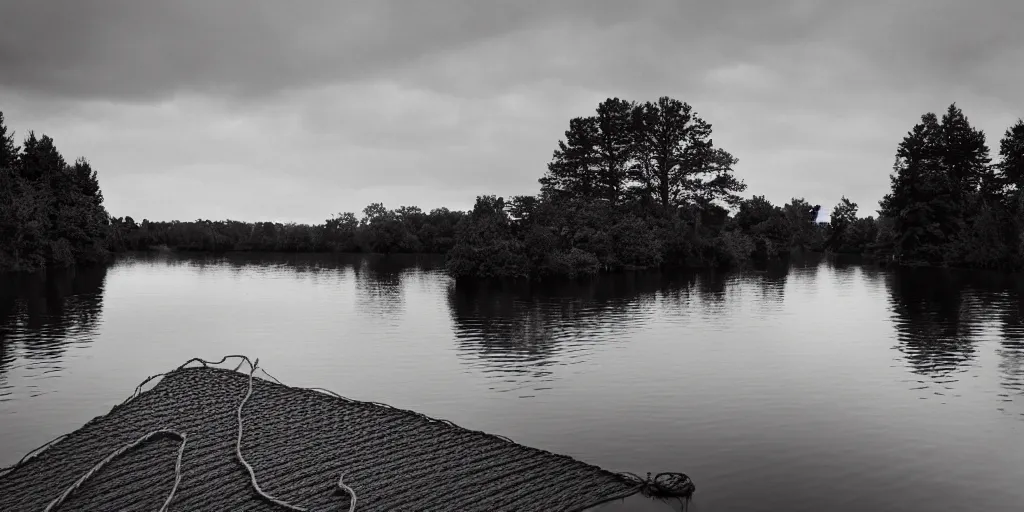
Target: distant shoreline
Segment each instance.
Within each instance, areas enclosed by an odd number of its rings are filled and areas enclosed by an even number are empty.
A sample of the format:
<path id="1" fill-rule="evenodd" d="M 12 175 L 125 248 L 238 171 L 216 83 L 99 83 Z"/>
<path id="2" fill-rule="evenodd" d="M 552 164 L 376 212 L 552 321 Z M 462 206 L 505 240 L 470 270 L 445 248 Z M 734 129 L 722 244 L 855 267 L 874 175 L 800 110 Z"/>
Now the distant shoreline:
<path id="1" fill-rule="evenodd" d="M 105 208 L 97 174 L 83 157 L 68 165 L 50 138 L 29 133 L 19 148 L 0 120 L 0 269 L 30 272 L 47 267 L 105 261 L 113 253 L 137 250 L 156 252 L 270 252 L 293 253 L 444 254 L 446 271 L 454 278 L 545 280 L 554 277 L 578 277 L 632 269 L 689 268 L 733 268 L 783 258 L 794 251 L 854 254 L 886 264 L 1009 271 L 1024 268 L 1024 119 L 1008 129 L 1000 143 L 999 162 L 993 163 L 983 133 L 972 127 L 955 103 L 941 117 L 927 112 L 898 145 L 890 190 L 879 203 L 878 216 L 860 217 L 858 205 L 843 196 L 822 223 L 820 207 L 796 196 L 780 207 L 761 196 L 741 197 L 747 186 L 733 171 L 739 159 L 711 142 L 712 128 L 686 103 L 663 96 L 655 101 L 637 102 L 612 97 L 600 103 L 593 115 L 571 119 L 539 182 L 539 194 L 507 197 L 480 194 L 469 212 L 439 208 L 426 212 L 412 205 L 389 210 L 382 202 L 367 205 L 360 216 L 346 211 L 317 224 L 230 221 L 152 222 L 110 216 Z"/>

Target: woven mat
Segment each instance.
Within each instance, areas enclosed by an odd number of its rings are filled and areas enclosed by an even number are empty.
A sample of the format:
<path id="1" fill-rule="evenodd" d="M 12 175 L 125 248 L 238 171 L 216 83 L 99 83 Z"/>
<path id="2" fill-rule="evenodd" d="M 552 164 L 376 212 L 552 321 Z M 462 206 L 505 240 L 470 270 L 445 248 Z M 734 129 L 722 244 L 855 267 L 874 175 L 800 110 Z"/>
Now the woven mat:
<path id="1" fill-rule="evenodd" d="M 348 510 L 349 496 L 334 491 L 339 473 L 358 496 L 356 512 L 417 510 L 488 511 L 577 511 L 629 493 L 637 484 L 623 477 L 570 458 L 515 444 L 491 435 L 471 431 L 413 413 L 379 405 L 348 401 L 315 391 L 289 387 L 256 378 L 252 395 L 244 407 L 242 451 L 265 493 L 310 510 Z M 182 368 L 165 376 L 153 389 L 87 424 L 0 479 L 0 511 L 40 511 L 106 455 L 151 431 L 163 428 L 175 429 L 189 436 L 182 458 L 182 478 L 169 511 L 205 511 L 282 510 L 259 498 L 251 486 L 247 473 L 235 457 L 238 406 L 249 384 L 249 375 L 215 368 Z M 179 442 L 173 439 L 154 439 L 103 467 L 59 507 L 59 511 L 158 511 L 174 484 L 174 470 Z"/>

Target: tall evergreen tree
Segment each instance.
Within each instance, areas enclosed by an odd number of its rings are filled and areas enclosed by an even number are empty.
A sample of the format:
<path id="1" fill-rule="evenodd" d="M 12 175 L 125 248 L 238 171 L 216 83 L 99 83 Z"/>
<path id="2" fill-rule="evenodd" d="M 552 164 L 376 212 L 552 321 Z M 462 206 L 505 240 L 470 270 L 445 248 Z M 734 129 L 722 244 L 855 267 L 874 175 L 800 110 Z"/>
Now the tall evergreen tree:
<path id="1" fill-rule="evenodd" d="M 948 241 L 942 226 L 942 216 L 953 208 L 948 199 L 948 182 L 941 166 L 941 126 L 935 113 L 926 113 L 905 137 L 898 147 L 893 173 L 890 177 L 891 190 L 880 202 L 880 215 L 893 219 L 893 239 L 886 241 L 891 247 L 892 252 L 898 259 L 929 261 L 935 263 L 941 261 L 942 255 L 939 246 Z"/>
<path id="2" fill-rule="evenodd" d="M 999 146 L 1000 162 L 993 167 L 1002 200 L 1003 210 L 1008 218 L 1005 229 L 1007 246 L 1013 260 L 1012 264 L 1019 268 L 1024 261 L 1024 120 L 1019 119 L 1016 123 L 1006 130 Z"/>
<path id="3" fill-rule="evenodd" d="M 0 240 L 9 241 L 0 245 L 0 265 L 11 265 L 13 261 L 17 259 L 17 251 L 16 246 L 19 228 L 24 225 L 19 217 L 18 207 L 21 200 L 19 188 L 19 182 L 15 167 L 19 149 L 14 143 L 13 131 L 10 133 L 4 122 L 4 116 L 0 111 Z"/>
<path id="4" fill-rule="evenodd" d="M 23 143 L 18 170 L 22 178 L 30 182 L 48 185 L 57 180 L 60 173 L 66 166 L 66 162 L 55 147 L 53 139 L 45 135 L 37 139 L 34 132 L 30 131 L 27 138 Z"/>
<path id="5" fill-rule="evenodd" d="M 943 117 L 940 144 L 941 165 L 947 178 L 951 209 L 946 216 L 942 227 L 951 244 L 943 248 L 943 263 L 957 265 L 968 263 L 977 253 L 978 233 L 984 229 L 990 229 L 993 236 L 1000 231 L 998 213 L 992 210 L 999 198 L 995 192 L 998 187 L 989 155 L 990 151 L 983 131 L 972 126 L 967 118 L 955 104 L 951 104 Z M 994 253 L 986 256 L 984 266 L 994 266 L 998 256 Z M 971 265 L 979 266 L 979 262 Z"/>
<path id="6" fill-rule="evenodd" d="M 950 105 L 942 119 L 939 141 L 940 145 L 941 165 L 945 171 L 952 195 L 958 201 L 968 201 L 971 194 L 978 192 L 987 174 L 988 166 L 991 160 L 983 131 L 972 127 L 963 112 L 954 104 Z"/>
<path id="7" fill-rule="evenodd" d="M 921 122 L 913 127 L 897 148 L 896 158 L 890 178 L 890 192 L 885 195 L 880 202 L 880 215 L 897 219 L 916 203 L 924 201 L 929 192 L 929 187 L 937 182 L 938 164 L 938 133 L 940 129 L 937 116 L 933 113 L 927 113 L 921 117 Z"/>
<path id="8" fill-rule="evenodd" d="M 540 180 L 542 192 L 553 197 L 564 197 L 592 199 L 596 197 L 599 189 L 597 168 L 595 156 L 599 137 L 599 127 L 596 117 L 578 117 L 570 120 L 570 127 L 565 133 L 565 140 L 560 140 L 548 166 L 548 171 Z"/>
<path id="9" fill-rule="evenodd" d="M 600 190 L 599 194 L 615 204 L 622 193 L 627 180 L 626 171 L 632 156 L 632 135 L 631 130 L 632 114 L 635 107 L 633 103 L 617 98 L 610 98 L 598 105 L 596 119 L 598 135 L 595 147 L 596 152 L 595 159 L 598 165 L 597 180 Z"/>
<path id="10" fill-rule="evenodd" d="M 973 128 L 960 109 L 952 103 L 940 121 L 934 113 L 925 114 L 899 146 L 891 180 L 892 190 L 881 200 L 879 214 L 892 220 L 894 240 L 889 240 L 895 255 L 906 260 L 939 264 L 959 264 L 969 249 L 973 221 L 983 209 L 992 208 L 991 202 L 998 200 L 999 179 L 990 165 L 989 151 L 983 131 Z"/>
<path id="11" fill-rule="evenodd" d="M 1024 189 L 1024 120 L 1019 119 L 1016 123 L 1005 131 L 1004 135 L 1000 142 L 999 150 L 1000 162 L 994 167 L 1003 186 L 1002 191 L 1008 205 L 1013 205 L 1012 211 L 1020 211 L 1020 196 Z"/>
<path id="12" fill-rule="evenodd" d="M 13 169 L 20 149 L 14 142 L 14 132 L 8 133 L 9 130 L 5 124 L 5 120 L 2 112 L 0 112 L 0 169 Z"/>
<path id="13" fill-rule="evenodd" d="M 72 176 L 79 190 L 92 202 L 97 205 L 102 205 L 103 201 L 103 195 L 100 189 L 97 172 L 92 168 L 90 163 L 83 157 L 76 160 L 72 167 Z"/>
<path id="14" fill-rule="evenodd" d="M 666 208 L 679 197 L 683 175 L 682 169 L 687 156 L 692 156 L 684 153 L 693 141 L 702 142 L 701 131 L 710 133 L 701 120 L 692 114 L 692 106 L 667 97 L 662 97 L 656 102 L 645 102 L 636 109 L 634 119 L 634 144 L 636 161 L 632 168 L 634 178 L 642 188 L 652 194 L 659 204 Z"/>

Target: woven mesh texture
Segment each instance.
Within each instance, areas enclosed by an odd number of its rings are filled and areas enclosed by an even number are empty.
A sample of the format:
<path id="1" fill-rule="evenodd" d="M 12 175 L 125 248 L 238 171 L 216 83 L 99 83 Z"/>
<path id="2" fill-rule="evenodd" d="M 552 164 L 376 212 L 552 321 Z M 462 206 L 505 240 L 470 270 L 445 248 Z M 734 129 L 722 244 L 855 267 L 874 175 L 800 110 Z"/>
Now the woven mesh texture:
<path id="1" fill-rule="evenodd" d="M 414 413 L 377 405 L 352 401 L 254 378 L 252 395 L 244 408 L 242 453 L 254 469 L 262 490 L 277 498 L 311 510 L 348 510 L 349 496 L 334 492 L 339 473 L 358 496 L 356 512 L 417 510 L 556 511 L 583 510 L 614 498 L 629 495 L 637 482 L 570 458 L 515 444 L 494 436 L 464 429 Z M 215 368 L 182 368 L 165 376 L 154 388 L 90 422 L 0 478 L 0 511 L 43 511 L 47 504 L 112 451 L 154 430 L 172 428 L 189 436 L 182 458 L 182 479 L 169 511 L 216 511 L 281 510 L 257 496 L 234 452 L 237 429 L 237 407 L 248 389 L 249 375 Z M 159 509 L 172 487 L 179 439 L 154 439 L 106 465 L 59 507 L 59 511 L 151 511 Z"/>

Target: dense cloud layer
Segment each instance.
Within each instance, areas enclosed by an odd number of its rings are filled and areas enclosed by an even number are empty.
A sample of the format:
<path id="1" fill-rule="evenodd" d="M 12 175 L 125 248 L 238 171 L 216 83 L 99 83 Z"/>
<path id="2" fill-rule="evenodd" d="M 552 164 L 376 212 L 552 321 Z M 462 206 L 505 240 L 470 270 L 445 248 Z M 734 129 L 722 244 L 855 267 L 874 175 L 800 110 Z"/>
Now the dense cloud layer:
<path id="1" fill-rule="evenodd" d="M 0 109 L 19 133 L 31 128 L 53 135 L 69 157 L 88 155 L 99 170 L 112 213 L 158 218 L 235 217 L 317 220 L 339 210 L 356 210 L 369 201 L 466 207 L 478 193 L 531 193 L 570 116 L 586 114 L 605 96 L 644 100 L 667 94 L 690 103 L 717 128 L 715 140 L 742 159 L 737 173 L 757 192 L 779 203 L 797 194 L 829 206 L 845 193 L 869 213 L 885 189 L 895 146 L 921 113 L 958 102 L 992 140 L 1023 111 L 1024 2 L 899 1 L 895 2 L 601 1 L 328 1 L 295 3 L 266 0 L 143 2 L 133 0 L 34 2 L 0 0 Z M 175 199 L 159 199 L 153 190 L 177 190 Z"/>

